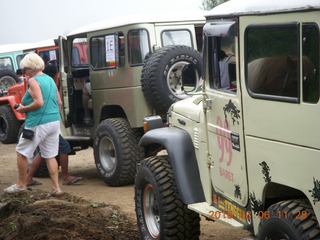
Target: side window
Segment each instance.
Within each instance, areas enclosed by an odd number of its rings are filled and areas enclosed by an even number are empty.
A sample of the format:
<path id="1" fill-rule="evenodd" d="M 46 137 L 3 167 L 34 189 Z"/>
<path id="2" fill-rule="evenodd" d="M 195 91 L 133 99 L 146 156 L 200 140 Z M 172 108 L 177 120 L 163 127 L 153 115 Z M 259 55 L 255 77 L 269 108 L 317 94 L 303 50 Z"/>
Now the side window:
<path id="1" fill-rule="evenodd" d="M 73 67 L 87 67 L 88 65 L 87 45 L 87 39 L 85 38 L 76 38 L 73 40 L 72 53 L 72 61 L 71 63 Z"/>
<path id="2" fill-rule="evenodd" d="M 235 36 L 232 31 L 228 34 L 216 37 L 212 37 L 208 38 L 209 55 L 209 59 L 210 70 L 209 75 L 210 73 L 210 87 L 222 91 L 226 91 L 230 93 L 236 93 L 237 90 L 236 85 L 237 74 L 236 73 L 236 61 Z"/>
<path id="3" fill-rule="evenodd" d="M 319 29 L 317 25 L 312 23 L 303 24 L 302 29 L 302 42 L 303 68 L 302 72 L 303 80 L 303 101 L 310 103 L 317 103 L 319 99 L 319 40 Z"/>
<path id="4" fill-rule="evenodd" d="M 14 71 L 12 60 L 10 57 L 3 57 L 5 58 L 0 58 L 0 70 L 10 70 Z"/>
<path id="5" fill-rule="evenodd" d="M 265 98 L 297 102 L 299 95 L 299 25 L 296 23 L 289 23 L 291 24 L 267 25 L 252 25 L 247 28 L 245 33 L 246 49 L 246 60 L 247 86 L 252 97 Z"/>
<path id="6" fill-rule="evenodd" d="M 150 47 L 149 38 L 147 30 L 143 29 L 137 29 L 129 31 L 128 36 L 129 61 L 130 65 L 134 66 L 135 65 L 142 65 L 143 63 L 145 58 L 150 51 Z"/>
<path id="7" fill-rule="evenodd" d="M 45 64 L 45 65 L 50 61 L 56 60 L 58 59 L 57 56 L 57 51 L 54 49 L 50 50 L 44 50 L 39 52 L 39 56 L 44 60 Z"/>
<path id="8" fill-rule="evenodd" d="M 172 45 L 185 45 L 191 47 L 193 47 L 192 39 L 191 37 L 191 33 L 187 30 L 165 30 L 167 31 L 163 31 L 161 36 L 162 40 L 163 46 Z"/>
<path id="9" fill-rule="evenodd" d="M 195 27 L 196 38 L 197 44 L 197 50 L 200 52 L 202 52 L 203 44 L 203 26 L 199 27 L 197 27 L 199 26 Z"/>
<path id="10" fill-rule="evenodd" d="M 18 68 L 19 70 L 20 66 L 20 63 L 23 58 L 24 58 L 25 54 L 21 54 L 16 57 Z"/>
<path id="11" fill-rule="evenodd" d="M 120 66 L 124 66 L 124 38 L 123 33 L 117 33 L 100 36 L 96 36 L 91 38 L 90 42 L 91 58 L 91 64 L 94 69 L 98 69 L 113 68 Z"/>

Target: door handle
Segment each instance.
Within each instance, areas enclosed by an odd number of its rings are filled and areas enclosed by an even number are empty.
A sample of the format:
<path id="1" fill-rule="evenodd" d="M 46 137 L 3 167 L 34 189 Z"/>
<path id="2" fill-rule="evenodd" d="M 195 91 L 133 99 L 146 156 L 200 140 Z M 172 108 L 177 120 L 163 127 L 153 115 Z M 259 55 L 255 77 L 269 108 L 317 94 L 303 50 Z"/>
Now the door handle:
<path id="1" fill-rule="evenodd" d="M 239 134 L 231 132 L 231 136 L 232 148 L 238 151 L 240 151 L 240 139 Z"/>

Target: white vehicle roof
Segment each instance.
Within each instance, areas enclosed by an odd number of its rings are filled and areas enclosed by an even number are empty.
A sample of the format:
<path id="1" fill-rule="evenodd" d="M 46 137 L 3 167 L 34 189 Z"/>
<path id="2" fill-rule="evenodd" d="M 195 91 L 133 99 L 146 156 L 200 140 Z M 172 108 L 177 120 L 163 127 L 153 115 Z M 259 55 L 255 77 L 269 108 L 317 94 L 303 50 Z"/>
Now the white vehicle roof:
<path id="1" fill-rule="evenodd" d="M 98 22 L 87 25 L 77 29 L 70 32 L 67 36 L 70 36 L 83 33 L 106 29 L 133 24 L 146 23 L 174 22 L 193 21 L 202 21 L 200 20 L 206 21 L 204 16 L 206 12 L 204 11 L 195 11 L 191 13 L 189 12 L 178 12 L 178 11 L 174 13 L 167 12 L 161 13 L 156 13 L 145 15 L 138 15 L 122 16 L 124 17 L 106 19 Z"/>
<path id="2" fill-rule="evenodd" d="M 23 50 L 31 48 L 33 46 L 32 43 L 19 43 L 17 44 L 8 44 L 0 45 L 0 53 L 7 53 L 19 51 L 23 51 Z"/>
<path id="3" fill-rule="evenodd" d="M 272 13 L 282 12 L 297 11 L 301 11 L 311 9 L 320 9 L 320 0 L 294 0 L 296 1 L 290 0 L 231 0 L 218 6 L 209 11 L 206 17 L 212 16 L 235 15 L 246 15 Z"/>
<path id="4" fill-rule="evenodd" d="M 34 47 L 37 48 L 48 47 L 55 46 L 54 39 L 49 39 L 45 40 L 34 43 Z"/>
<path id="5" fill-rule="evenodd" d="M 47 39 L 49 40 L 45 40 L 33 43 L 26 43 L 8 44 L 0 45 L 0 53 L 8 53 L 12 52 L 28 50 L 32 50 L 37 48 L 46 47 L 55 46 L 54 39 Z"/>

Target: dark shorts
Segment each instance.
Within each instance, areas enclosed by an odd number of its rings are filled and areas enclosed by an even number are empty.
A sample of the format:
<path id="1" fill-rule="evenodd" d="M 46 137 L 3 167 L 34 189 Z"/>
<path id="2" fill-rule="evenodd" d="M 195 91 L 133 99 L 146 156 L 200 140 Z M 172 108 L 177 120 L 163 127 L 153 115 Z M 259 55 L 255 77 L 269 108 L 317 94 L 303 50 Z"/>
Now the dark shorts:
<path id="1" fill-rule="evenodd" d="M 71 152 L 71 148 L 70 145 L 67 140 L 64 139 L 61 135 L 60 133 L 59 135 L 59 154 L 69 154 Z"/>

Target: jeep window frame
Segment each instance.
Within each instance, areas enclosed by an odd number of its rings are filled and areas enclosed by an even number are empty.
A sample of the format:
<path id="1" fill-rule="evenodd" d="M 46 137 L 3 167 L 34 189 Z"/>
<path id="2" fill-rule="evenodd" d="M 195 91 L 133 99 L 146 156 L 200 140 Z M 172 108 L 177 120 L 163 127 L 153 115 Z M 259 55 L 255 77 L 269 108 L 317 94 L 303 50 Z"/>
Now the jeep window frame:
<path id="1" fill-rule="evenodd" d="M 194 44 L 195 45 L 193 41 L 192 34 L 190 30 L 191 29 L 187 29 L 184 28 L 180 29 L 166 29 L 162 30 L 160 34 L 161 38 L 161 43 L 162 47 L 166 46 L 175 45 L 184 45 L 188 46 L 192 48 L 194 48 Z M 187 32 L 189 34 L 189 38 L 190 42 L 191 45 L 181 44 L 182 43 L 174 44 L 165 44 L 164 42 L 165 38 L 164 40 L 164 35 L 165 33 L 174 32 L 183 32 L 183 31 Z M 174 40 L 177 38 L 172 39 Z"/>
<path id="2" fill-rule="evenodd" d="M 232 64 L 234 65 L 227 68 L 223 71 L 229 73 L 225 76 L 222 72 L 222 68 L 220 63 L 225 62 L 221 58 L 223 50 L 221 45 L 222 39 L 228 38 L 232 37 L 235 42 L 237 39 L 238 33 L 236 28 L 237 24 L 237 19 L 224 19 L 222 20 L 218 19 L 213 21 L 206 24 L 203 30 L 205 38 L 204 39 L 205 44 L 204 51 L 204 65 L 208 64 L 209 74 L 209 84 L 210 88 L 216 90 L 232 94 L 236 94 L 237 90 L 237 84 L 233 82 L 237 82 L 236 62 L 230 62 L 226 61 L 225 63 L 228 65 Z M 229 74 L 232 67 L 235 79 L 231 83 L 231 76 Z M 222 86 L 222 78 L 227 80 L 228 86 Z M 238 49 L 234 49 L 234 57 L 238 56 L 237 50 Z"/>
<path id="3" fill-rule="evenodd" d="M 300 22 L 284 22 L 282 23 L 267 23 L 251 24 L 246 27 L 244 34 L 244 52 L 245 64 L 244 62 L 245 70 L 245 83 L 248 94 L 253 98 L 266 100 L 277 101 L 292 103 L 299 103 L 300 101 L 301 90 L 300 87 L 301 80 L 300 75 L 300 60 L 301 62 L 300 53 L 299 55 L 301 47 L 300 42 Z M 297 58 L 297 82 L 298 80 L 297 87 L 297 96 L 293 97 L 277 95 L 272 95 L 260 93 L 256 93 L 251 90 L 248 83 L 248 66 L 249 60 L 248 51 L 249 47 L 248 32 L 253 29 L 274 28 L 287 28 L 290 27 L 295 28 L 296 34 L 295 44 L 297 45 L 295 50 Z"/>
<path id="4" fill-rule="evenodd" d="M 128 54 L 128 58 L 129 66 L 133 67 L 138 66 L 142 66 L 144 63 L 144 61 L 147 55 L 151 53 L 151 48 L 150 35 L 148 29 L 144 28 L 132 28 L 134 29 L 130 29 L 127 33 L 127 40 Z M 148 51 L 143 58 L 143 60 L 142 58 L 140 63 L 140 61 L 136 62 L 132 61 L 133 57 L 132 50 L 134 48 L 130 47 L 132 46 L 132 42 L 130 34 L 135 31 L 145 31 L 146 33 L 147 39 Z M 140 50 L 140 54 L 144 54 L 141 52 Z M 139 36 L 140 38 L 140 35 Z M 141 48 L 140 49 L 141 51 Z"/>
<path id="5" fill-rule="evenodd" d="M 89 42 L 90 54 L 90 64 L 91 68 L 95 71 L 111 69 L 114 69 L 120 67 L 124 67 L 125 63 L 125 50 L 124 48 L 125 44 L 125 40 L 123 32 L 119 31 L 120 32 L 116 32 L 105 34 L 96 35 L 91 37 L 90 38 Z M 114 36 L 115 42 L 115 63 L 114 65 L 106 66 L 95 66 L 93 63 L 94 55 L 96 51 L 93 50 L 93 43 L 94 39 L 97 39 L 102 38 L 102 41 L 103 40 L 101 45 L 103 53 L 106 54 L 106 45 L 105 40 L 107 36 Z M 106 55 L 103 55 L 102 59 L 106 60 Z M 104 61 L 105 64 L 108 61 Z M 100 52 L 98 52 L 98 57 Z"/>
<path id="6" fill-rule="evenodd" d="M 0 60 L 0 70 L 7 70 L 14 71 L 14 67 L 12 58 L 8 56 L 9 57 L 1 57 Z M 7 64 L 4 64 L 2 68 L 1 66 L 2 66 L 1 62 L 3 61 L 5 63 L 7 63 Z M 11 67 L 9 68 L 5 67 L 8 65 Z M 9 65 L 8 63 L 9 61 L 10 63 Z"/>
<path id="7" fill-rule="evenodd" d="M 71 63 L 71 67 L 74 68 L 88 68 L 89 66 L 88 49 L 88 39 L 86 37 L 82 37 L 82 36 L 80 37 L 76 37 L 72 38 L 71 45 L 71 58 L 70 56 Z M 87 46 L 84 52 L 86 57 L 87 63 L 81 63 L 81 55 L 78 48 L 74 45 L 78 43 L 74 41 L 78 39 L 81 39 L 85 40 Z M 74 59 L 74 54 L 77 53 L 78 58 L 76 58 L 80 61 L 79 64 L 75 64 Z M 81 44 L 84 42 L 80 42 Z"/>
<path id="8" fill-rule="evenodd" d="M 38 55 L 44 60 L 45 64 L 46 66 L 48 62 L 53 61 L 58 61 L 59 57 L 58 56 L 58 49 L 43 49 L 45 50 L 40 50 L 38 51 Z M 48 54 L 49 58 L 50 59 L 44 59 L 44 53 Z"/>
<path id="9" fill-rule="evenodd" d="M 307 78 L 302 68 L 303 79 L 302 90 L 302 96 L 303 102 L 313 104 L 318 104 L 320 97 L 320 32 L 319 25 L 314 22 L 302 22 L 302 55 L 308 57 L 314 65 L 314 70 L 312 78 Z M 313 33 L 317 39 L 307 42 Z M 312 26 L 316 32 L 311 33 L 310 30 Z M 309 36 L 303 35 L 309 33 Z M 318 49 L 314 49 L 314 47 L 317 48 Z"/>

